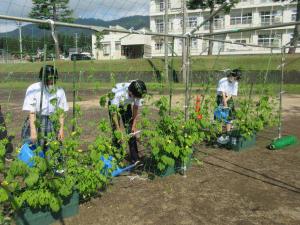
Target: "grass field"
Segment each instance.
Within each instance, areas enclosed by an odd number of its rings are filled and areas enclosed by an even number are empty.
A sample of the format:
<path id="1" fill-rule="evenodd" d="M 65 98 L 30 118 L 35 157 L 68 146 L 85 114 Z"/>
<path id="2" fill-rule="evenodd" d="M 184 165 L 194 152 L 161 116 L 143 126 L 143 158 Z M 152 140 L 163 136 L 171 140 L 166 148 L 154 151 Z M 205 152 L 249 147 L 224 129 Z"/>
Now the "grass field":
<path id="1" fill-rule="evenodd" d="M 91 90 L 89 91 L 98 90 L 107 90 L 107 91 L 111 89 L 112 85 L 111 83 L 97 82 L 82 82 L 77 84 L 76 85 L 76 89 L 80 91 Z M 11 90 L 12 92 L 18 90 L 26 90 L 27 88 L 32 82 L 24 81 L 9 81 L 7 82 L 0 82 L 0 89 L 5 90 Z M 148 90 L 151 92 L 162 92 L 166 93 L 169 91 L 169 87 L 167 84 L 153 83 L 147 83 Z M 300 84 L 284 84 L 284 88 L 283 88 L 286 93 L 293 94 L 300 94 Z M 207 86 L 202 83 L 193 83 L 193 88 L 192 86 L 193 91 L 198 92 L 202 92 Z M 280 84 L 267 84 L 267 88 L 274 94 L 278 93 L 280 88 Z M 62 83 L 58 82 L 58 86 L 62 87 L 66 90 L 73 90 L 73 83 Z M 181 83 L 173 84 L 173 89 L 176 93 L 176 91 L 182 91 L 185 89 L 185 85 Z M 241 84 L 240 87 L 240 92 L 241 94 L 244 90 L 249 91 L 249 85 Z M 253 90 L 255 92 L 259 92 L 259 90 L 262 90 L 263 86 L 262 84 L 256 84 Z M 213 90 L 214 92 L 216 84 L 212 84 L 208 86 L 212 92 Z"/>
<path id="2" fill-rule="evenodd" d="M 230 68 L 239 67 L 244 70 L 252 71 L 263 70 L 267 70 L 269 62 L 270 60 L 270 70 L 278 70 L 281 60 L 281 55 L 275 54 L 271 56 L 269 55 L 221 56 L 212 56 L 192 57 L 192 71 L 201 71 L 218 70 L 226 68 Z M 154 70 L 164 71 L 164 63 L 162 58 L 155 58 L 153 59 L 140 59 L 118 60 L 87 61 L 78 61 L 76 64 L 77 71 L 84 71 L 92 73 L 97 72 L 150 72 Z M 17 72 L 38 72 L 43 63 L 39 62 L 35 63 L 5 64 L 1 64 L 0 73 Z M 286 60 L 287 64 L 286 69 L 288 71 L 300 71 L 300 54 L 294 55 L 287 55 Z M 56 64 L 60 72 L 73 72 L 73 61 L 57 61 Z M 177 57 L 174 60 L 174 67 L 176 71 L 180 71 L 181 65 L 181 58 Z M 53 62 L 48 62 L 49 64 L 53 64 Z"/>

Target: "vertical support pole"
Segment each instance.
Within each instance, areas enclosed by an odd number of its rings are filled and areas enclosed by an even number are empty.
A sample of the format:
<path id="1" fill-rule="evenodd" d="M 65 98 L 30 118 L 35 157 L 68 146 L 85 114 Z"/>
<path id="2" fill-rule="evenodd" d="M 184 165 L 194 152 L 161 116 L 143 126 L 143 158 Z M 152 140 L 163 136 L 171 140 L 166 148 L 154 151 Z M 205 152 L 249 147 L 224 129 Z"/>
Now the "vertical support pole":
<path id="1" fill-rule="evenodd" d="M 283 46 L 282 49 L 281 66 L 281 80 L 280 85 L 279 102 L 279 115 L 278 120 L 279 118 L 278 133 L 278 138 L 281 138 L 282 136 L 282 103 L 283 87 L 284 77 L 285 61 L 285 56 L 286 46 Z"/>
<path id="2" fill-rule="evenodd" d="M 165 51 L 165 80 L 166 78 L 165 82 L 169 82 L 169 73 L 168 68 L 169 70 L 168 57 L 168 47 L 169 49 L 168 41 L 168 37 L 166 36 L 164 37 Z M 164 5 L 165 12 L 164 21 L 165 35 L 167 35 L 169 30 L 169 26 L 168 20 L 169 22 L 168 15 L 168 8 L 169 0 L 165 0 Z"/>
<path id="3" fill-rule="evenodd" d="M 182 41 L 182 78 L 184 83 L 186 83 L 186 73 L 187 75 L 186 66 L 186 62 L 187 58 L 186 51 L 186 38 L 183 38 Z M 186 0 L 182 0 L 182 34 L 185 35 L 186 33 L 186 21 L 187 13 L 186 4 Z"/>
<path id="4" fill-rule="evenodd" d="M 75 84 L 76 68 L 76 56 L 75 59 L 73 62 L 73 75 L 72 79 L 73 85 L 73 107 L 72 118 L 73 122 L 72 127 L 72 132 L 76 131 L 75 130 L 75 116 L 76 112 L 75 108 L 76 100 L 76 88 Z"/>
<path id="5" fill-rule="evenodd" d="M 19 43 L 20 55 L 20 59 L 22 62 L 23 58 L 23 54 L 22 41 L 22 25 L 21 27 L 22 23 L 18 21 L 17 23 L 19 31 Z"/>
<path id="6" fill-rule="evenodd" d="M 183 78 L 183 80 L 185 84 L 185 103 L 184 107 L 185 117 L 185 121 L 189 120 L 188 119 L 188 103 L 189 97 L 188 99 L 189 91 L 189 59 L 188 55 L 189 49 L 189 43 L 190 39 L 191 38 L 187 37 L 183 39 L 184 46 L 183 44 L 184 50 L 183 65 L 183 72 L 182 72 L 184 80 Z"/>
<path id="7" fill-rule="evenodd" d="M 76 54 L 78 54 L 78 33 L 75 33 L 75 42 Z"/>
<path id="8" fill-rule="evenodd" d="M 43 98 L 44 91 L 45 77 L 45 72 L 46 62 L 47 46 L 45 43 L 44 48 L 44 52 L 43 67 L 42 78 L 41 91 L 40 106 L 40 116 L 42 112 Z"/>
<path id="9" fill-rule="evenodd" d="M 39 126 L 43 125 L 42 124 L 42 114 L 43 98 L 44 92 L 45 80 L 45 76 L 46 60 L 47 56 L 46 58 L 47 52 L 47 46 L 45 43 L 44 47 L 44 51 L 43 68 L 41 84 L 41 91 L 40 104 L 40 108 L 38 116 Z M 38 133 L 38 139 L 40 138 L 39 131 L 42 129 L 39 129 L 40 127 L 37 129 Z M 43 136 L 45 135 L 44 133 Z"/>
<path id="10" fill-rule="evenodd" d="M 174 43 L 175 39 L 173 36 L 172 41 L 172 51 L 171 68 L 171 73 L 170 71 L 171 76 L 169 78 L 169 115 L 171 115 L 172 103 L 173 88 L 174 76 Z"/>

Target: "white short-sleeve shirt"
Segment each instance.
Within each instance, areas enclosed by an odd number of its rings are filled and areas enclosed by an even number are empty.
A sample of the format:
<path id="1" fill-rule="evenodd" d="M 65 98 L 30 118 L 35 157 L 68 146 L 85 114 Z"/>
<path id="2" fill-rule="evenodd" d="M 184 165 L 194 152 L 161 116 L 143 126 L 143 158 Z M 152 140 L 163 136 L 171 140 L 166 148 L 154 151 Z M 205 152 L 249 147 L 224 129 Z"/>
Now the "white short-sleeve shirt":
<path id="1" fill-rule="evenodd" d="M 228 78 L 227 77 L 223 77 L 225 78 L 220 79 L 218 83 L 217 90 L 217 95 L 222 95 L 222 91 L 223 92 L 227 95 L 226 96 L 232 95 L 230 96 L 237 96 L 238 92 L 238 83 L 237 81 L 229 82 Z"/>
<path id="2" fill-rule="evenodd" d="M 111 103 L 112 105 L 121 106 L 125 106 L 129 104 L 133 104 L 137 106 L 142 106 L 142 99 L 130 97 L 128 94 L 128 88 L 131 83 L 117 83 L 115 87 L 112 90 L 112 91 L 114 95 L 113 100 L 112 98 Z"/>
<path id="3" fill-rule="evenodd" d="M 63 89 L 58 87 L 54 93 L 50 92 L 46 86 L 44 86 L 43 94 L 42 115 L 50 115 L 55 112 L 57 108 L 63 109 L 65 112 L 69 109 L 65 93 Z M 22 110 L 36 113 L 40 111 L 41 90 L 42 84 L 43 83 L 39 82 L 33 84 L 28 87 L 26 93 Z"/>

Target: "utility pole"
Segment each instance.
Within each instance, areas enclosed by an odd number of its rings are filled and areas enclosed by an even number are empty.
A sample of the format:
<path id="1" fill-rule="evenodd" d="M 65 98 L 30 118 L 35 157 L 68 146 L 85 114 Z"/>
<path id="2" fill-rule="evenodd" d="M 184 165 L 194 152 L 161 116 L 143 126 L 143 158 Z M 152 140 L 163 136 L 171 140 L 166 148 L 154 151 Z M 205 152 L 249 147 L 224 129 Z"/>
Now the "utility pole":
<path id="1" fill-rule="evenodd" d="M 22 23 L 18 21 L 17 20 L 17 24 L 19 31 L 19 42 L 20 56 L 21 62 L 23 60 L 23 56 L 22 41 L 22 26 L 21 28 Z"/>
<path id="2" fill-rule="evenodd" d="M 164 76 L 166 80 L 165 81 L 165 82 L 169 82 L 169 74 L 168 53 L 168 49 L 169 47 L 168 42 L 169 38 L 166 36 L 164 37 L 165 49 L 165 76 Z M 164 4 L 165 14 L 164 26 L 165 30 L 165 35 L 167 35 L 169 30 L 169 26 L 168 11 L 169 0 L 165 0 Z"/>

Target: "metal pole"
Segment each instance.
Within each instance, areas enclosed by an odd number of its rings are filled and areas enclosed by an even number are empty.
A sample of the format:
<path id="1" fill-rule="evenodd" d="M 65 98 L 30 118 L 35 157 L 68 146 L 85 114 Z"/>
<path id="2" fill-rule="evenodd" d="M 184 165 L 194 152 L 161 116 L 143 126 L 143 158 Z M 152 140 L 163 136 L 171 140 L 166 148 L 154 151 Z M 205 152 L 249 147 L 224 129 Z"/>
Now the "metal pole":
<path id="1" fill-rule="evenodd" d="M 75 33 L 75 42 L 76 54 L 78 54 L 78 33 Z"/>
<path id="2" fill-rule="evenodd" d="M 75 117 L 76 112 L 75 108 L 76 104 L 75 106 L 76 102 L 76 89 L 75 84 L 76 68 L 76 62 L 77 60 L 75 56 L 75 60 L 73 62 L 73 77 L 72 79 L 73 83 L 72 81 L 73 85 L 73 102 L 72 119 L 73 122 L 72 127 L 72 132 L 76 131 L 75 130 L 75 122 L 76 124 Z"/>
<path id="3" fill-rule="evenodd" d="M 185 121 L 189 120 L 188 119 L 188 112 L 189 106 L 188 102 L 189 98 L 188 99 L 189 87 L 189 56 L 188 58 L 189 52 L 189 48 L 190 38 L 185 38 L 187 39 L 184 39 L 186 43 L 185 50 L 185 67 L 184 65 L 185 73 L 185 104 L 184 108 L 185 116 Z"/>
<path id="4" fill-rule="evenodd" d="M 187 58 L 186 53 L 186 38 L 183 38 L 182 41 L 182 77 L 184 84 L 186 81 L 186 77 L 187 73 L 186 68 L 186 62 Z M 186 4 L 186 0 L 182 0 L 182 33 L 184 36 L 186 32 L 186 21 L 187 13 Z"/>
<path id="5" fill-rule="evenodd" d="M 17 24 L 19 31 L 19 42 L 20 56 L 21 62 L 23 60 L 23 56 L 22 43 L 22 26 L 21 28 L 22 23 L 21 22 L 17 22 Z"/>
<path id="6" fill-rule="evenodd" d="M 172 43 L 172 51 L 171 68 L 171 77 L 169 77 L 169 115 L 171 115 L 172 103 L 173 88 L 174 76 L 174 42 L 175 38 L 173 36 Z"/>
<path id="7" fill-rule="evenodd" d="M 168 82 L 169 80 L 169 78 L 168 73 L 169 75 L 168 68 L 168 46 L 169 48 L 168 43 L 168 29 L 169 31 L 168 26 L 168 6 L 169 0 L 165 0 L 164 4 L 165 10 L 165 19 L 164 23 L 165 33 L 164 39 L 165 49 L 165 77 L 166 81 L 164 82 Z"/>
<path id="8" fill-rule="evenodd" d="M 282 49 L 281 66 L 281 80 L 280 85 L 279 102 L 279 117 L 278 134 L 278 138 L 281 138 L 282 136 L 282 102 L 283 88 L 284 76 L 285 60 L 285 56 L 286 46 L 283 46 Z"/>
<path id="9" fill-rule="evenodd" d="M 43 69 L 42 76 L 41 87 L 41 91 L 40 104 L 40 108 L 38 116 L 39 117 L 35 119 L 38 119 L 39 123 L 37 130 L 38 132 L 38 141 L 40 137 L 39 132 L 40 131 L 42 131 L 41 126 L 44 126 L 42 125 L 42 121 L 43 99 L 44 92 L 45 80 L 45 74 L 46 70 L 45 72 L 46 66 L 46 56 L 47 46 L 45 43 L 44 48 L 44 52 Z M 43 136 L 41 137 L 44 137 L 45 133 L 41 135 Z M 43 142 L 42 144 L 44 144 Z M 44 147 L 43 145 L 42 147 Z"/>

